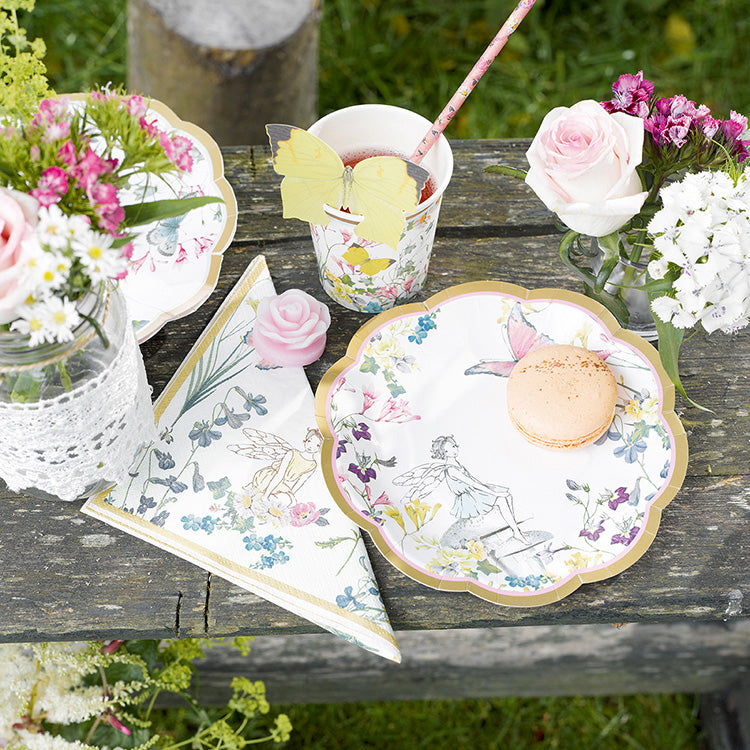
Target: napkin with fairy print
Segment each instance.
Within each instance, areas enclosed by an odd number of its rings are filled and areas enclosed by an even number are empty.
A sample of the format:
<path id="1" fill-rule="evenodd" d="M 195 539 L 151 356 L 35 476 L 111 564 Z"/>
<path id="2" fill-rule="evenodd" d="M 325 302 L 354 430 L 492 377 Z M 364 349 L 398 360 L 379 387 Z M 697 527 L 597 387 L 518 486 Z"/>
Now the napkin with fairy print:
<path id="1" fill-rule="evenodd" d="M 320 465 L 321 436 L 316 427 L 313 395 L 302 367 L 274 367 L 263 361 L 252 345 L 252 331 L 258 302 L 275 291 L 263 256 L 255 257 L 154 405 L 158 438 L 132 465 L 129 481 L 91 499 L 82 507 L 83 512 L 140 537 L 285 608 L 358 645 L 396 662 L 401 658 L 359 530 L 339 509 L 326 487 Z"/>

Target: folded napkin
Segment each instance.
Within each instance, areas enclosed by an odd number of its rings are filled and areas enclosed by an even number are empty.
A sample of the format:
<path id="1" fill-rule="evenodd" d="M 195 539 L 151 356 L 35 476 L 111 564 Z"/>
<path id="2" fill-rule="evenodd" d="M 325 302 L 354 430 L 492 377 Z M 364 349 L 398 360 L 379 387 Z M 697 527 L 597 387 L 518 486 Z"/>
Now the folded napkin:
<path id="1" fill-rule="evenodd" d="M 397 662 L 401 659 L 359 529 L 345 516 L 332 499 L 322 475 L 319 452 L 322 439 L 316 428 L 313 395 L 302 367 L 274 367 L 263 361 L 252 345 L 252 331 L 258 302 L 275 291 L 263 256 L 257 256 L 249 266 L 154 405 L 159 438 L 133 464 L 130 481 L 92 498 L 82 507 L 83 512 L 148 541 L 297 614 L 357 645 Z"/>

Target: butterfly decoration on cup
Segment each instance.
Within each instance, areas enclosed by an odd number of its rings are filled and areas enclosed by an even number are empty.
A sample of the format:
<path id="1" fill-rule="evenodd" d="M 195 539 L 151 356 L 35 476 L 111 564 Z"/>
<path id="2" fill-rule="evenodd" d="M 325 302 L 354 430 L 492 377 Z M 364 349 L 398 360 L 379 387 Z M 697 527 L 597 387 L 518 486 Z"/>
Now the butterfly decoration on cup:
<path id="1" fill-rule="evenodd" d="M 391 258 L 371 258 L 368 250 L 358 245 L 353 244 L 341 255 L 342 259 L 348 263 L 361 273 L 371 277 L 387 268 L 396 261 Z"/>
<path id="2" fill-rule="evenodd" d="M 362 239 L 386 244 L 395 250 L 406 223 L 405 212 L 413 211 L 417 206 L 422 189 L 429 178 L 429 172 L 421 166 L 396 156 L 377 156 L 364 159 L 353 167 L 345 166 L 339 155 L 325 142 L 303 129 L 284 124 L 268 124 L 266 130 L 271 146 L 274 170 L 284 178 L 281 183 L 281 192 L 284 218 L 297 218 L 310 223 L 325 226 L 330 221 L 323 207 L 341 208 L 363 217 L 356 230 L 357 235 Z"/>
<path id="3" fill-rule="evenodd" d="M 513 307 L 507 321 L 507 337 L 512 359 L 506 360 L 483 360 L 469 368 L 465 371 L 464 375 L 483 374 L 490 374 L 502 377 L 508 377 L 517 363 L 522 357 L 531 352 L 554 343 L 550 337 L 537 331 L 535 327 L 523 314 L 520 303 L 516 303 Z"/>

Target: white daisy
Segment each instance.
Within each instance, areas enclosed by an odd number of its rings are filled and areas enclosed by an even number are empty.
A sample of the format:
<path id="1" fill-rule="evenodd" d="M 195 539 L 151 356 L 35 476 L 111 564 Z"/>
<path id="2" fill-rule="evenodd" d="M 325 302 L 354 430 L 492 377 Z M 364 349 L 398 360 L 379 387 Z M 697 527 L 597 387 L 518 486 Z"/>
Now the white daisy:
<path id="1" fill-rule="evenodd" d="M 38 304 L 43 305 L 43 321 L 53 340 L 64 342 L 73 340 L 73 330 L 82 321 L 74 303 L 66 298 L 53 296 Z"/>
<path id="2" fill-rule="evenodd" d="M 42 313 L 43 308 L 40 303 L 33 304 L 24 306 L 19 312 L 21 317 L 11 323 L 10 330 L 15 330 L 29 337 L 29 346 L 34 347 L 50 341 L 48 337 L 49 333 L 45 325 L 44 317 Z"/>
<path id="3" fill-rule="evenodd" d="M 85 231 L 77 233 L 70 243 L 74 252 L 86 269 L 93 283 L 97 283 L 102 280 L 115 277 L 127 268 L 127 260 L 121 257 L 121 253 L 119 249 L 112 248 L 113 238 L 109 235 L 102 234 L 89 228 Z"/>
<path id="4" fill-rule="evenodd" d="M 57 205 L 53 204 L 48 207 L 39 209 L 38 222 L 36 229 L 36 233 L 41 244 L 46 246 L 54 250 L 62 250 L 68 248 L 71 235 L 69 228 L 69 220 Z"/>

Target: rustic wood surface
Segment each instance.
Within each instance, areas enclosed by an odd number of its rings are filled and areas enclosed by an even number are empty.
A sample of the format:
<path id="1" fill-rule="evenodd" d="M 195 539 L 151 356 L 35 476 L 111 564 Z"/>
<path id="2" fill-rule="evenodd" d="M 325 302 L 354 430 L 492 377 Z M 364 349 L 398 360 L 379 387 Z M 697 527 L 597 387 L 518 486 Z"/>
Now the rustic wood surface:
<path id="1" fill-rule="evenodd" d="M 748 444 L 750 433 L 750 331 L 731 336 L 696 334 L 683 348 L 681 371 L 690 396 L 714 411 L 695 410 L 678 396 L 677 411 L 688 433 L 690 460 L 685 485 L 666 509 L 654 544 L 637 563 L 616 577 L 582 587 L 557 604 L 534 608 L 512 608 L 491 604 L 466 593 L 439 592 L 416 583 L 392 567 L 367 540 L 385 603 L 396 631 L 565 624 L 714 622 L 744 620 L 750 610 L 750 586 Z M 3 518 L 0 527 L 0 597 L 4 616 L 0 622 L 0 641 L 95 638 L 312 633 L 320 632 L 314 625 L 163 551 L 79 513 L 79 505 L 36 500 L 2 490 Z M 526 141 L 454 141 L 455 171 L 443 203 L 427 284 L 420 299 L 460 282 L 488 279 L 508 281 L 530 288 L 554 287 L 581 290 L 556 257 L 559 235 L 551 216 L 521 181 L 483 171 L 494 162 L 523 167 Z M 169 324 L 142 347 L 151 384 L 158 395 L 249 262 L 260 252 L 265 255 L 278 292 L 297 286 L 326 301 L 320 288 L 307 226 L 295 220 L 282 220 L 277 176 L 271 171 L 267 147 L 231 147 L 223 149 L 226 173 L 237 194 L 240 215 L 235 240 L 226 253 L 217 290 L 197 312 Z M 369 317 L 331 304 L 332 324 L 324 358 L 306 369 L 314 389 L 327 368 L 343 355 L 350 337 Z M 730 609 L 730 595 L 745 599 Z"/>
<path id="2" fill-rule="evenodd" d="M 396 632 L 402 651 L 402 664 L 392 663 L 344 641 L 317 634 L 290 636 L 260 636 L 254 639 L 249 659 L 227 645 L 212 648 L 198 663 L 202 699 L 219 704 L 230 695 L 228 675 L 245 674 L 264 681 L 271 703 L 314 703 L 498 697 L 507 696 L 592 695 L 618 695 L 634 693 L 710 693 L 750 682 L 750 620 L 734 622 L 608 625 L 581 625 Z"/>

